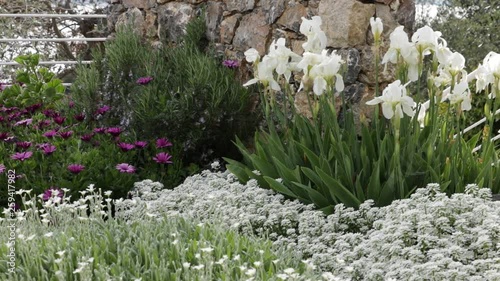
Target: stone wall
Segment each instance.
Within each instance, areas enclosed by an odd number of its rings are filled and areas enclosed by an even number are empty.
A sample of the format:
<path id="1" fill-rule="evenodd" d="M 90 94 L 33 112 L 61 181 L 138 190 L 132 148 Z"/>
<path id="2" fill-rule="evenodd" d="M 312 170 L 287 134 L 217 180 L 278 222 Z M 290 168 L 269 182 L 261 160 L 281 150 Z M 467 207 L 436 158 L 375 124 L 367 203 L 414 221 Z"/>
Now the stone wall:
<path id="1" fill-rule="evenodd" d="M 240 0 L 110 0 L 108 22 L 109 31 L 114 32 L 116 25 L 132 21 L 137 30 L 152 42 L 170 41 L 177 42 L 182 35 L 186 24 L 194 17 L 203 11 L 204 6 L 207 29 L 207 37 L 226 58 L 243 61 L 243 52 L 252 47 L 257 49 L 263 56 L 273 39 L 284 37 L 292 50 L 299 54 L 303 52 L 301 45 L 306 40 L 299 32 L 302 17 L 321 16 L 323 23 L 322 28 L 328 37 L 328 46 L 338 50 L 347 62 L 348 68 L 345 77 L 346 87 L 345 92 L 350 100 L 363 108 L 365 100 L 370 100 L 373 93 L 374 77 L 372 38 L 370 31 L 369 19 L 375 15 L 381 18 L 384 24 L 384 46 L 389 47 L 388 34 L 399 24 L 403 24 L 408 32 L 412 30 L 415 8 L 414 0 Z M 394 80 L 390 71 L 380 76 L 379 81 L 383 84 Z"/>

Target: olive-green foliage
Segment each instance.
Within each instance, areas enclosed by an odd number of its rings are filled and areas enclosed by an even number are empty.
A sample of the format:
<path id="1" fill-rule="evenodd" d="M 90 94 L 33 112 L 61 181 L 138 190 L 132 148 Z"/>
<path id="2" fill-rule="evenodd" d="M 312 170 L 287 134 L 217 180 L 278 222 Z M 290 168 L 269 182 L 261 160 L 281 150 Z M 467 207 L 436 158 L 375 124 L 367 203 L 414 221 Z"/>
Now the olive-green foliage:
<path id="1" fill-rule="evenodd" d="M 182 145 L 184 163 L 194 163 L 201 166 L 218 157 L 230 155 L 237 158 L 237 151 L 231 143 L 235 135 L 245 138 L 247 134 L 252 134 L 257 117 L 250 113 L 250 94 L 235 78 L 234 71 L 223 67 L 220 61 L 206 55 L 200 47 L 205 31 L 204 18 L 197 18 L 188 25 L 185 38 L 179 45 L 173 46 L 165 43 L 163 47 L 153 48 L 130 30 L 125 28 L 117 32 L 115 39 L 107 44 L 104 54 L 95 52 L 95 64 L 89 67 L 80 66 L 72 91 L 76 103 L 87 111 L 93 112 L 101 105 L 111 105 L 110 118 L 105 125 L 119 125 L 128 127 L 138 135 L 147 138 L 161 134 L 166 136 L 175 144 Z M 147 85 L 137 85 L 136 80 L 140 77 L 149 77 L 155 79 Z"/>
<path id="2" fill-rule="evenodd" d="M 417 0 L 417 4 L 433 4 L 438 6 L 438 13 L 436 18 L 426 17 L 425 11 L 420 20 L 416 25 L 418 27 L 428 24 L 435 30 L 439 30 L 442 33 L 451 49 L 460 53 L 466 58 L 466 65 L 469 72 L 475 69 L 479 64 L 483 62 L 484 57 L 491 51 L 500 52 L 500 34 L 498 31 L 500 27 L 500 0 L 487 0 L 483 1 L 465 0 Z M 470 125 L 484 117 L 484 113 L 483 106 L 486 100 L 485 94 L 473 94 L 473 108 L 467 116 L 466 124 Z M 500 128 L 500 123 L 497 118 L 495 125 L 495 132 Z M 478 128 L 473 131 L 478 133 L 481 128 Z M 470 91 L 475 92 L 472 86 Z"/>
<path id="3" fill-rule="evenodd" d="M 500 22 L 500 0 L 477 1 L 471 0 L 445 0 L 439 8 L 439 17 L 432 24 L 433 28 L 442 32 L 450 47 L 463 55 L 467 58 L 467 66 L 472 69 L 476 67 L 490 51 L 500 52 L 500 33 L 498 33 L 498 22 Z"/>
<path id="4" fill-rule="evenodd" d="M 51 72 L 45 67 L 38 67 L 39 59 L 38 53 L 33 55 L 22 55 L 15 58 L 15 61 L 25 67 L 16 72 L 15 83 L 11 86 L 0 92 L 0 105 L 7 107 L 21 107 L 36 104 L 44 104 L 48 107 L 54 107 L 58 100 L 63 99 L 65 89 L 61 81 L 55 78 L 55 74 Z"/>
<path id="5" fill-rule="evenodd" d="M 500 0 L 484 0 L 480 1 L 470 0 L 459 0 L 429 1 L 421 0 L 417 2 L 429 2 L 438 4 L 438 16 L 434 19 L 429 21 L 424 18 L 424 22 L 418 24 L 429 24 L 435 30 L 441 31 L 445 36 L 450 48 L 463 54 L 467 61 L 467 65 L 470 71 L 477 66 L 490 51 L 500 52 L 500 34 L 498 30 L 500 27 Z"/>
<path id="6" fill-rule="evenodd" d="M 422 130 L 416 118 L 405 117 L 401 119 L 399 134 L 384 117 L 372 116 L 372 126 L 361 125 L 361 134 L 358 135 L 351 111 L 347 111 L 345 120 L 339 122 L 332 99 L 321 96 L 317 115 L 311 120 L 295 112 L 291 122 L 283 118 L 284 113 L 279 106 L 271 105 L 272 110 L 265 110 L 278 116 L 278 127 L 289 128 L 283 132 L 278 132 L 268 118 L 269 130 L 256 133 L 254 142 L 255 151 L 251 152 L 240 142 L 236 142 L 244 157 L 244 161 L 240 162 L 229 159 L 227 167 L 242 183 L 255 178 L 261 187 L 270 188 L 290 198 L 299 199 L 302 203 L 311 204 L 328 214 L 332 213 L 336 204 L 342 203 L 348 206 L 357 207 L 367 199 L 373 199 L 376 205 L 388 205 L 394 200 L 406 198 L 415 190 L 429 183 L 440 183 L 443 190 L 450 194 L 463 191 L 467 183 L 477 183 L 481 186 L 491 187 L 496 193 L 500 189 L 500 179 L 498 172 L 498 156 L 491 145 L 476 155 L 470 152 L 477 144 L 481 136 L 477 134 L 466 142 L 462 137 L 452 138 L 463 118 L 456 118 L 449 112 L 443 116 L 438 115 L 438 105 L 431 105 L 429 124 Z M 288 126 L 283 126 L 284 122 L 288 122 Z M 399 139 L 394 135 L 400 135 Z"/>

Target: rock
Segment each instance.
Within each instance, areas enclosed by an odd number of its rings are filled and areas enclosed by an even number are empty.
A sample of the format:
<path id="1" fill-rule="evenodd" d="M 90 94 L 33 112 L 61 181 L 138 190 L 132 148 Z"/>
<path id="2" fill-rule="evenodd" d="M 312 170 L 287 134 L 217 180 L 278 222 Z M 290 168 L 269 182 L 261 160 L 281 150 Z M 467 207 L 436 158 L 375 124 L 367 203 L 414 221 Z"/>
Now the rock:
<path id="1" fill-rule="evenodd" d="M 124 6 L 120 4 L 116 4 L 114 5 L 110 5 L 109 7 L 109 11 L 107 17 L 107 27 L 108 31 L 113 32 L 114 32 L 115 28 L 115 26 L 121 13 L 125 12 L 126 10 Z"/>
<path id="2" fill-rule="evenodd" d="M 185 35 L 185 31 L 186 27 L 189 22 L 194 16 L 195 12 L 191 5 L 179 2 L 170 2 L 158 8 L 158 31 L 160 39 L 172 42 L 177 42 Z"/>
<path id="3" fill-rule="evenodd" d="M 175 0 L 157 0 L 158 5 L 159 4 L 163 4 L 168 2 L 172 2 Z"/>
<path id="4" fill-rule="evenodd" d="M 221 22 L 220 27 L 220 41 L 225 44 L 231 44 L 234 37 L 235 31 L 239 23 L 241 18 L 241 14 L 236 14 L 226 18 Z"/>
<path id="5" fill-rule="evenodd" d="M 345 98 L 347 103 L 352 104 L 360 103 L 359 102 L 363 97 L 365 94 L 365 88 L 366 88 L 365 84 L 357 82 L 354 83 L 345 87 L 344 92 Z"/>
<path id="6" fill-rule="evenodd" d="M 207 28 L 206 32 L 207 38 L 211 41 L 216 41 L 220 39 L 219 31 L 220 24 L 222 19 L 223 9 L 224 8 L 222 3 L 218 2 L 208 1 L 206 8 L 205 19 Z"/>
<path id="7" fill-rule="evenodd" d="M 375 86 L 375 60 L 373 46 L 365 46 L 360 48 L 360 64 L 361 70 L 359 76 L 357 80 L 371 86 Z M 388 63 L 386 70 L 384 72 L 385 65 L 379 64 L 378 75 L 379 84 L 384 84 L 395 81 L 395 69 L 394 64 Z M 379 63 L 380 62 L 382 61 L 383 55 L 387 51 L 388 45 L 380 49 Z"/>
<path id="8" fill-rule="evenodd" d="M 245 1 L 239 0 L 223 0 L 226 5 L 226 10 L 229 11 L 243 12 L 254 9 L 255 5 L 255 0 L 243 0 Z"/>
<path id="9" fill-rule="evenodd" d="M 369 20 L 375 13 L 375 4 L 364 4 L 356 0 L 321 0 L 318 10 L 321 17 L 323 21 L 322 28 L 325 32 L 328 39 L 327 45 L 330 47 L 339 48 L 345 48 L 349 47 L 362 46 L 366 44 L 366 33 L 369 28 Z"/>
<path id="10" fill-rule="evenodd" d="M 157 30 L 156 23 L 157 17 L 156 13 L 152 10 L 147 10 L 146 13 L 144 24 L 144 33 L 148 38 L 152 38 L 156 36 L 157 36 Z"/>
<path id="11" fill-rule="evenodd" d="M 109 3 L 112 4 L 120 3 L 120 0 L 109 0 Z"/>
<path id="12" fill-rule="evenodd" d="M 270 26 L 266 24 L 266 14 L 261 10 L 257 12 L 251 13 L 246 15 L 242 18 L 238 28 L 236 30 L 235 35 L 233 41 L 233 45 L 236 50 L 245 51 L 250 48 L 254 48 L 259 52 L 261 56 L 265 54 L 266 48 L 266 42 L 268 42 L 270 33 Z"/>
<path id="13" fill-rule="evenodd" d="M 344 75 L 344 81 L 346 85 L 351 84 L 355 82 L 358 78 L 360 70 L 361 70 L 360 59 L 360 54 L 358 50 L 354 48 L 350 48 L 348 49 L 343 49 L 337 52 L 342 58 L 345 62 L 347 67 L 347 71 Z"/>
<path id="14" fill-rule="evenodd" d="M 267 15 L 267 23 L 270 24 L 274 23 L 283 13 L 285 10 L 285 0 L 260 0 L 259 2 L 261 7 L 266 15 Z"/>
<path id="15" fill-rule="evenodd" d="M 290 47 L 291 45 L 291 50 L 297 54 L 299 54 L 299 55 L 303 54 L 304 50 L 302 46 L 306 41 L 304 40 L 296 40 L 292 39 L 291 42 Z"/>
<path id="16" fill-rule="evenodd" d="M 311 111 L 311 107 L 314 111 L 314 108 L 318 106 L 318 101 L 317 97 L 312 93 L 308 93 L 304 91 L 299 91 L 295 96 L 294 105 L 297 113 L 302 115 L 311 120 L 313 119 L 313 115 Z M 340 95 L 335 95 L 335 108 L 337 115 L 339 114 L 342 106 L 342 100 Z"/>
<path id="17" fill-rule="evenodd" d="M 307 17 L 307 12 L 306 8 L 302 5 L 296 5 L 292 7 L 287 9 L 279 19 L 277 23 L 280 26 L 298 33 L 300 29 L 300 26 L 302 22 L 302 17 Z"/>
<path id="18" fill-rule="evenodd" d="M 151 8 L 155 6 L 156 2 L 155 0 L 122 0 L 122 4 L 127 8 L 131 8 L 146 9 Z"/>
<path id="19" fill-rule="evenodd" d="M 398 0 L 400 3 L 396 13 L 396 18 L 399 24 L 403 25 L 405 27 L 405 31 L 411 36 L 412 35 L 414 30 L 415 16 L 416 9 L 415 4 L 415 0 Z"/>
<path id="20" fill-rule="evenodd" d="M 144 23 L 144 19 L 141 11 L 137 8 L 132 8 L 127 11 L 119 16 L 115 26 L 116 31 L 122 27 L 129 26 L 132 28 L 133 32 L 137 34 L 142 36 L 143 29 Z"/>

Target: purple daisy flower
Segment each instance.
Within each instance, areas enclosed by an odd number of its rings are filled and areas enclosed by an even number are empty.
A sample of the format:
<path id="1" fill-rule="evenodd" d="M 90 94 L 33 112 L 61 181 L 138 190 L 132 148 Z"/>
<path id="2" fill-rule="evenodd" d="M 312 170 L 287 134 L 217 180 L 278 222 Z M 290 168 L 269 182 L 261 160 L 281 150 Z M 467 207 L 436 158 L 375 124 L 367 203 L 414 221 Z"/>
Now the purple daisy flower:
<path id="1" fill-rule="evenodd" d="M 53 145 L 49 143 L 45 143 L 40 145 L 39 146 L 39 147 L 45 155 L 50 155 L 55 152 L 57 148 Z"/>
<path id="2" fill-rule="evenodd" d="M 32 124 L 32 119 L 30 118 L 31 119 L 26 119 L 19 121 L 14 124 L 14 126 L 26 126 Z"/>
<path id="3" fill-rule="evenodd" d="M 156 140 L 156 147 L 159 148 L 169 147 L 173 145 L 172 144 L 168 139 L 164 138 L 160 138 Z"/>
<path id="4" fill-rule="evenodd" d="M 46 117 L 50 118 L 58 116 L 58 115 L 54 110 L 50 109 L 45 109 L 47 110 L 43 110 L 42 112 Z"/>
<path id="5" fill-rule="evenodd" d="M 16 153 L 12 155 L 11 154 L 11 159 L 16 160 L 23 161 L 30 158 L 32 156 L 33 152 L 29 151 L 25 152 L 22 152 Z"/>
<path id="6" fill-rule="evenodd" d="M 222 64 L 227 67 L 231 69 L 233 69 L 239 67 L 239 62 L 237 60 L 233 60 L 229 59 L 230 60 L 224 60 Z"/>
<path id="7" fill-rule="evenodd" d="M 80 173 L 81 172 L 85 169 L 85 166 L 78 164 L 69 164 L 67 168 L 71 173 L 76 174 Z"/>
<path id="8" fill-rule="evenodd" d="M 73 134 L 73 131 L 68 131 L 64 132 L 59 132 L 58 134 L 61 138 L 66 139 L 70 138 Z"/>
<path id="9" fill-rule="evenodd" d="M 67 117 L 58 116 L 56 117 L 53 118 L 53 119 L 56 124 L 61 125 L 65 122 L 66 118 Z"/>
<path id="10" fill-rule="evenodd" d="M 136 171 L 135 167 L 126 163 L 121 163 L 117 165 L 116 164 L 116 169 L 122 173 L 134 173 Z"/>
<path id="11" fill-rule="evenodd" d="M 16 147 L 20 148 L 21 149 L 26 149 L 30 147 L 31 147 L 32 143 L 27 141 L 24 141 L 20 142 L 16 142 Z"/>
<path id="12" fill-rule="evenodd" d="M 58 133 L 54 130 L 53 130 L 46 132 L 42 135 L 48 138 L 52 138 Z"/>
<path id="13" fill-rule="evenodd" d="M 33 113 L 38 109 L 42 107 L 42 104 L 40 103 L 36 103 L 38 104 L 29 105 L 31 106 L 26 107 L 26 110 L 31 113 Z"/>
<path id="14" fill-rule="evenodd" d="M 47 201 L 51 198 L 56 196 L 61 198 L 62 199 L 64 195 L 64 191 L 62 189 L 55 187 L 51 187 L 44 192 L 42 198 L 43 201 Z"/>
<path id="15" fill-rule="evenodd" d="M 1 164 L 0 165 L 0 174 L 2 174 L 6 169 L 5 165 Z"/>
<path id="16" fill-rule="evenodd" d="M 97 115 L 101 115 L 109 111 L 112 108 L 109 106 L 105 105 L 103 106 L 98 109 L 97 109 L 96 113 Z"/>
<path id="17" fill-rule="evenodd" d="M 140 77 L 136 82 L 137 84 L 142 85 L 146 85 L 150 83 L 153 79 L 152 77 Z"/>
<path id="18" fill-rule="evenodd" d="M 39 129 L 49 126 L 51 122 L 50 120 L 43 120 L 39 122 L 38 127 Z"/>
<path id="19" fill-rule="evenodd" d="M 79 113 L 81 114 L 77 114 L 73 116 L 75 120 L 79 121 L 80 122 L 84 120 L 85 118 L 85 114 L 83 113 Z"/>
<path id="20" fill-rule="evenodd" d="M 132 144 L 121 142 L 117 144 L 120 149 L 124 152 L 130 151 L 131 150 L 135 148 L 136 147 Z"/>
<path id="21" fill-rule="evenodd" d="M 112 136 L 116 137 L 120 135 L 122 131 L 121 128 L 117 127 L 112 127 L 107 129 L 107 133 L 111 134 Z"/>
<path id="22" fill-rule="evenodd" d="M 83 141 L 88 142 L 93 138 L 94 134 L 93 133 L 91 134 L 82 135 L 80 139 Z"/>
<path id="23" fill-rule="evenodd" d="M 164 152 L 160 152 L 162 153 L 158 153 L 154 158 L 153 156 L 153 160 L 160 164 L 169 164 L 173 163 L 170 159 L 173 157 L 169 154 Z"/>
<path id="24" fill-rule="evenodd" d="M 145 141 L 136 141 L 134 144 L 136 148 L 145 148 L 147 146 L 147 142 Z"/>
<path id="25" fill-rule="evenodd" d="M 102 128 L 102 127 L 100 128 L 96 128 L 95 127 L 94 132 L 100 134 L 104 134 L 106 132 L 106 128 Z"/>

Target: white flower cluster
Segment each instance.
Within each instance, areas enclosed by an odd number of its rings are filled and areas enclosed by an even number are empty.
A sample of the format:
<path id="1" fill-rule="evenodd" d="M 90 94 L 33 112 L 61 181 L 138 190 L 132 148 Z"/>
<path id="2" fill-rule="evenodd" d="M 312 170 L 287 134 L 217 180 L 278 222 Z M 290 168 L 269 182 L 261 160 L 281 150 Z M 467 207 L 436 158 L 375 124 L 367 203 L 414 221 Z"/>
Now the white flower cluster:
<path id="1" fill-rule="evenodd" d="M 148 185 L 158 184 L 146 180 L 136 185 L 141 191 L 142 196 L 121 202 L 136 202 L 130 206 L 125 217 L 129 219 L 140 219 L 145 215 L 164 215 L 220 222 L 221 226 L 236 229 L 244 233 L 268 236 L 278 246 L 287 247 L 303 258 L 308 258 L 323 271 L 328 271 L 341 278 L 356 280 L 417 280 L 429 278 L 436 280 L 500 280 L 500 202 L 492 202 L 490 189 L 480 189 L 474 185 L 467 186 L 467 194 L 455 194 L 450 198 L 439 191 L 439 185 L 433 184 L 419 190 L 409 199 L 395 201 L 392 205 L 381 208 L 373 207 L 373 201 L 364 202 L 358 211 L 338 204 L 335 208 L 335 213 L 327 217 L 312 208 L 295 201 L 285 200 L 283 196 L 258 187 L 256 181 L 250 181 L 245 185 L 238 183 L 235 176 L 227 172 L 215 173 L 205 171 L 200 174 L 187 178 L 185 182 L 173 190 L 163 190 L 154 196 L 145 191 Z"/>

